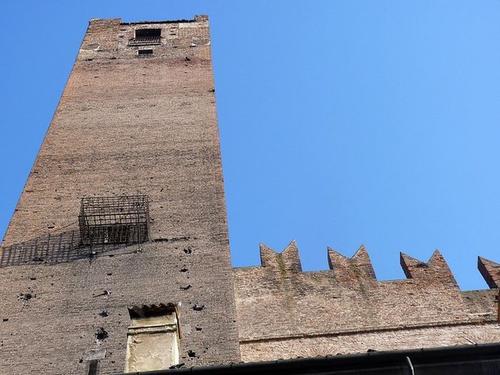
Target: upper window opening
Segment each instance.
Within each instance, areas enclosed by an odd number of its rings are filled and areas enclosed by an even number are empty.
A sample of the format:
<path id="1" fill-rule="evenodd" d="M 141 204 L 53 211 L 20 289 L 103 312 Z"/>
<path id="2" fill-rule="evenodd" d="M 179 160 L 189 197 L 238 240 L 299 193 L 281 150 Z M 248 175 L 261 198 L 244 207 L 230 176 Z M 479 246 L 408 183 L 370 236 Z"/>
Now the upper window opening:
<path id="1" fill-rule="evenodd" d="M 158 40 L 161 36 L 161 29 L 136 29 L 135 34 L 136 40 L 148 40 L 153 38 Z"/>
<path id="2" fill-rule="evenodd" d="M 153 29 L 150 28 L 146 29 L 135 29 L 135 38 L 128 43 L 134 45 L 139 45 L 160 44 L 161 36 L 161 29 Z"/>

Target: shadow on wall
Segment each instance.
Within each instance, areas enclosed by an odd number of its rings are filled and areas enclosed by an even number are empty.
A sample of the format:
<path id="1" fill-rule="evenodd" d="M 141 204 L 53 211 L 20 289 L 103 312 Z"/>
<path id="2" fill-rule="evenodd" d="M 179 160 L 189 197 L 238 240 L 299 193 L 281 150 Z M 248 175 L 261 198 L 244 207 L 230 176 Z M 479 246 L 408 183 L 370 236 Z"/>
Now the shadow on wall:
<path id="1" fill-rule="evenodd" d="M 1 248 L 0 261 L 0 267 L 48 263 L 50 264 L 68 262 L 80 259 L 88 259 L 90 261 L 97 256 L 105 252 L 129 246 L 129 243 L 111 243 L 83 244 L 79 230 L 70 230 L 64 232 L 53 234 L 48 234 L 32 239 L 28 241 Z"/>
<path id="2" fill-rule="evenodd" d="M 145 195 L 123 195 L 103 197 L 95 196 L 82 198 L 78 222 L 79 230 L 68 230 L 57 233 L 48 233 L 36 238 L 1 249 L 0 267 L 19 265 L 43 263 L 57 263 L 86 258 L 92 259 L 99 254 L 113 249 L 126 247 L 132 244 L 139 244 L 149 240 L 148 232 L 149 222 L 149 197 Z M 73 226 L 75 223 L 65 226 Z"/>

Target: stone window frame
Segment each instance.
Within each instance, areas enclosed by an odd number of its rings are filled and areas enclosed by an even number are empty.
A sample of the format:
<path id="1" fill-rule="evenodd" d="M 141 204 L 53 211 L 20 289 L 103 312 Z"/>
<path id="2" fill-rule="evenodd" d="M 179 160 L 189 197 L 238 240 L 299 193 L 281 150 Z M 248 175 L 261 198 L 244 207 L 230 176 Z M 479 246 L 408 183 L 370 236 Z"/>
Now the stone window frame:
<path id="1" fill-rule="evenodd" d="M 125 369 L 124 373 L 147 371 L 163 370 L 180 363 L 180 343 L 179 314 L 177 304 L 146 305 L 129 307 L 128 309 L 131 321 L 127 331 L 127 343 Z M 165 346 L 157 349 L 155 352 L 158 356 L 150 356 L 152 361 L 149 367 L 140 357 L 145 348 L 140 346 L 149 340 L 145 340 L 150 334 L 152 343 L 161 340 Z M 154 364 L 153 359 L 159 359 L 162 354 L 171 357 L 164 357 L 160 359 L 163 367 L 159 367 L 158 363 Z M 166 334 L 162 338 L 161 334 Z M 148 351 L 148 356 L 152 353 Z M 136 359 L 139 355 L 139 361 Z"/>

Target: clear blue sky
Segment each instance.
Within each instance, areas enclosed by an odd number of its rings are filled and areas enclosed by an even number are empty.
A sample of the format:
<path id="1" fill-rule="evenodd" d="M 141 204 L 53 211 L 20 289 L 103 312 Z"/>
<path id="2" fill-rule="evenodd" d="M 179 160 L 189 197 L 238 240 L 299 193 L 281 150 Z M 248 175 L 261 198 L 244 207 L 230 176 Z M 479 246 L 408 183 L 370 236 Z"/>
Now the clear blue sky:
<path id="1" fill-rule="evenodd" d="M 399 250 L 426 261 L 436 247 L 442 250 L 463 289 L 486 287 L 476 268 L 477 254 L 499 261 L 500 223 L 500 2 L 491 0 L 295 1 L 260 0 L 154 1 L 12 1 L 2 2 L 0 42 L 2 49 L 0 156 L 0 236 L 6 227 L 59 98 L 90 18 L 122 17 L 126 21 L 190 18 L 195 14 L 210 15 L 217 98 L 233 263 L 237 266 L 258 264 L 258 242 L 263 242 L 280 251 L 292 238 L 298 241 L 304 267 L 308 270 L 325 269 L 327 244 L 350 256 L 362 242 L 368 247 L 379 279 L 403 278 L 399 265 Z"/>

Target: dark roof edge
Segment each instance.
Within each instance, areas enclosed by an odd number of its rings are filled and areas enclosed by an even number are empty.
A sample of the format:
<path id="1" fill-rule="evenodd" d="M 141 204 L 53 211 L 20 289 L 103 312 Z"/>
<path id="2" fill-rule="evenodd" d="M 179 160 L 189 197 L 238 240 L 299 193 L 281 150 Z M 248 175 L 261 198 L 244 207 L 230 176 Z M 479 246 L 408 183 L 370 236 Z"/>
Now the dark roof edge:
<path id="1" fill-rule="evenodd" d="M 306 358 L 244 363 L 234 363 L 222 365 L 195 367 L 132 373 L 138 375 L 157 375 L 190 373 L 219 374 L 249 374 L 270 371 L 278 373 L 294 373 L 293 369 L 303 371 L 308 368 L 315 370 L 333 370 L 335 366 L 343 368 L 364 368 L 368 366 L 384 364 L 401 365 L 408 357 L 416 363 L 440 363 L 451 358 L 458 358 L 462 361 L 480 361 L 489 356 L 493 356 L 496 360 L 500 361 L 500 342 L 498 343 L 430 348 L 425 348 L 413 350 L 378 351 L 347 355 L 339 355 L 323 357 Z"/>
<path id="2" fill-rule="evenodd" d="M 187 19 L 169 20 L 147 21 L 124 22 L 121 22 L 120 25 L 129 25 L 148 24 L 162 24 L 183 23 L 193 23 L 201 21 L 208 20 L 208 16 L 206 15 L 197 15 L 192 19 Z"/>
<path id="3" fill-rule="evenodd" d="M 181 19 L 179 20 L 174 20 L 154 21 L 147 21 L 127 22 L 121 22 L 120 25 L 128 25 L 147 24 L 162 24 L 181 23 L 192 23 L 197 21 L 193 19 L 188 20 L 186 19 Z"/>

